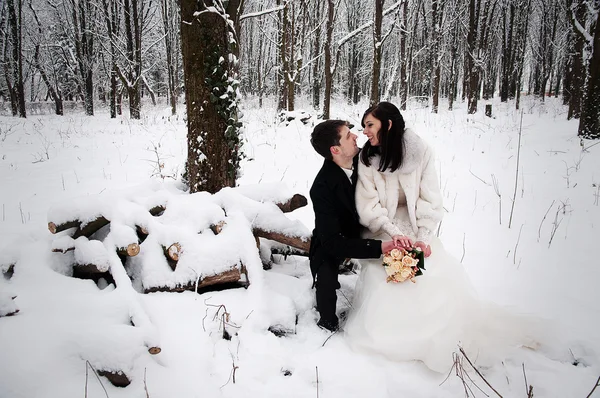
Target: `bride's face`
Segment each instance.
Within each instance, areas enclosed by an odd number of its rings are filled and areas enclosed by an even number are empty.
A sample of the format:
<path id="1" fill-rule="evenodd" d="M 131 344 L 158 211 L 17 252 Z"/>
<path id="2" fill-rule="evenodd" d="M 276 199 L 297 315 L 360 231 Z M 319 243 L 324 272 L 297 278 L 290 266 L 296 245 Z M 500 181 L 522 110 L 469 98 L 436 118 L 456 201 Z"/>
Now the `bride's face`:
<path id="1" fill-rule="evenodd" d="M 370 114 L 365 117 L 364 122 L 365 125 L 363 133 L 366 135 L 369 141 L 372 146 L 379 146 L 379 142 L 378 135 L 381 128 L 381 121 L 376 118 L 371 114 Z"/>

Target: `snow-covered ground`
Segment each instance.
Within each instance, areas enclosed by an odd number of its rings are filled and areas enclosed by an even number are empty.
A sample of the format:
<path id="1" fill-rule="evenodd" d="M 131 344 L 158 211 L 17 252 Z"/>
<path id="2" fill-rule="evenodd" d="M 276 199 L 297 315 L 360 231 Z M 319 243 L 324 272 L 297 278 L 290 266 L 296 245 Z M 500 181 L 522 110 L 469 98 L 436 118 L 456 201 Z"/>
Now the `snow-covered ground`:
<path id="1" fill-rule="evenodd" d="M 172 177 L 180 175 L 187 152 L 184 117 L 172 117 L 167 110 L 146 108 L 142 121 L 131 121 L 125 116 L 112 120 L 103 108 L 92 118 L 81 114 L 32 116 L 25 120 L 0 115 L 0 268 L 15 263 L 12 279 L 0 278 L 0 315 L 20 310 L 15 316 L 0 317 L 0 397 L 282 397 L 453 397 L 466 395 L 459 376 L 433 373 L 419 363 L 396 363 L 350 350 L 342 333 L 331 336 L 318 328 L 307 258 L 276 256 L 272 270 L 262 271 L 252 239 L 242 233 L 244 227 L 259 221 L 251 202 L 237 207 L 236 191 L 211 198 L 185 195 Z M 544 319 L 563 340 L 553 348 L 532 351 L 524 349 L 482 373 L 504 397 L 526 396 L 523 368 L 536 397 L 586 397 L 600 374 L 600 288 L 600 262 L 596 257 L 600 223 L 600 144 L 576 138 L 577 121 L 566 121 L 566 109 L 559 100 L 523 98 L 522 114 L 513 105 L 493 101 L 495 118 L 466 114 L 465 105 L 435 115 L 416 104 L 403 113 L 408 125 L 435 147 L 446 212 L 438 234 L 449 251 L 462 261 L 480 297 Z M 139 294 L 140 286 L 128 286 L 125 273 L 115 275 L 118 288 L 70 277 L 73 254 L 51 253 L 56 237 L 47 232 L 48 219 L 84 213 L 87 205 L 114 209 L 123 198 L 149 206 L 161 198 L 174 205 L 163 215 L 171 220 L 162 242 L 173 241 L 183 229 L 201 229 L 219 218 L 203 206 L 233 206 L 226 212 L 239 235 L 233 234 L 210 251 L 203 251 L 201 233 L 187 258 L 190 267 L 220 267 L 234 255 L 246 262 L 251 286 L 199 295 L 191 292 Z M 258 110 L 255 99 L 244 100 L 246 153 L 240 185 L 249 187 L 243 194 L 255 198 L 283 183 L 289 192 L 306 195 L 322 161 L 308 143 L 312 126 L 293 121 L 287 126 L 278 122 L 272 102 Z M 366 103 L 353 106 L 335 101 L 331 117 L 346 119 L 358 127 Z M 121 389 L 94 375 L 91 367 L 125 371 L 133 382 Z M 357 275 L 341 275 L 340 309 L 349 307 Z M 312 230 L 314 218 L 310 204 L 287 215 L 305 229 Z M 280 338 L 266 329 L 277 324 L 293 332 Z M 488 394 L 494 394 L 472 370 L 469 375 Z M 232 340 L 223 339 L 223 312 L 230 314 L 226 327 Z M 297 108 L 316 114 L 301 98 Z M 161 347 L 161 354 L 149 355 L 147 346 Z M 130 220 L 115 210 L 124 229 Z M 159 259 L 166 265 L 160 250 L 146 257 Z M 469 383 L 475 396 L 486 396 Z M 125 234 L 114 229 L 114 241 Z M 105 253 L 109 264 L 117 256 Z M 156 273 L 143 277 L 160 278 Z"/>

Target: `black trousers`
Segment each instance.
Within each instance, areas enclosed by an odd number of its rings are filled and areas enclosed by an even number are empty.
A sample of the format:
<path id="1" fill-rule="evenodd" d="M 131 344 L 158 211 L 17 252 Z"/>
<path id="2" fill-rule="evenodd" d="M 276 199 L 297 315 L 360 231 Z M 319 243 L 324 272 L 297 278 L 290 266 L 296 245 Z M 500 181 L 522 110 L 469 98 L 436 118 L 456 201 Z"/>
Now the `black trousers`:
<path id="1" fill-rule="evenodd" d="M 338 265 L 336 264 L 326 262 L 320 265 L 317 271 L 316 280 L 316 295 L 317 309 L 320 314 L 321 320 L 332 325 L 338 325 L 338 318 L 336 315 L 336 304 L 337 300 L 336 289 L 341 288 L 338 279 Z"/>

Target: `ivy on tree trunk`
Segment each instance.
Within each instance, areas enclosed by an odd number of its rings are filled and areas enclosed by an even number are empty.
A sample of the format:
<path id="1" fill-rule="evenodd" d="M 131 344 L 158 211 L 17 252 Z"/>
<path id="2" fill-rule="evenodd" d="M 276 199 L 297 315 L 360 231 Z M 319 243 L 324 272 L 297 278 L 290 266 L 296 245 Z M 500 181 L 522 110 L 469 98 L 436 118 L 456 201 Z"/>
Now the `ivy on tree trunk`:
<path id="1" fill-rule="evenodd" d="M 235 54 L 237 44 L 235 24 L 230 18 L 235 19 L 230 8 L 226 14 L 222 1 L 206 1 L 199 3 L 194 0 L 181 0 L 181 30 L 188 131 L 188 156 L 186 166 L 186 176 L 190 192 L 206 191 L 214 193 L 227 186 L 234 186 L 242 157 L 240 133 L 241 124 L 238 119 L 238 84 L 236 72 L 238 60 Z"/>

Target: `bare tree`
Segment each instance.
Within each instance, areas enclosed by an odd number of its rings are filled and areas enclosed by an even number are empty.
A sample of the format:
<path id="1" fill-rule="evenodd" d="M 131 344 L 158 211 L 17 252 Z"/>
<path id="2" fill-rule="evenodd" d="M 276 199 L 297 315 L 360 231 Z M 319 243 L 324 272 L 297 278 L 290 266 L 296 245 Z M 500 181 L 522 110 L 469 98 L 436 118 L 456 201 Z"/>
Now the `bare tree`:
<path id="1" fill-rule="evenodd" d="M 7 13 L 6 26 L 4 38 L 4 47 L 3 52 L 5 61 L 4 66 L 5 77 L 7 86 L 11 100 L 11 106 L 13 115 L 18 115 L 24 118 L 26 117 L 25 98 L 25 92 L 23 74 L 22 24 L 22 0 L 6 0 Z"/>
<path id="2" fill-rule="evenodd" d="M 179 27 L 179 13 L 177 0 L 160 0 L 160 4 L 163 32 L 168 80 L 168 95 L 171 108 L 171 113 L 175 116 L 177 109 L 177 102 L 179 95 L 179 56 L 180 52 Z"/>
<path id="3" fill-rule="evenodd" d="M 123 6 L 122 8 L 125 38 L 124 65 L 122 66 L 116 65 L 116 72 L 127 92 L 129 100 L 130 117 L 133 119 L 140 119 L 141 115 L 141 88 L 143 84 L 152 92 L 146 83 L 142 68 L 142 34 L 148 21 L 151 10 L 151 0 L 123 0 Z"/>
<path id="4" fill-rule="evenodd" d="M 63 105 L 63 96 L 61 86 L 61 80 L 58 71 L 56 70 L 57 62 L 56 58 L 51 50 L 51 46 L 45 45 L 47 50 L 43 52 L 50 59 L 47 63 L 42 61 L 42 43 L 44 42 L 44 35 L 43 26 L 38 14 L 32 4 L 32 0 L 29 0 L 28 4 L 30 9 L 32 12 L 36 25 L 38 34 L 36 38 L 33 63 L 35 67 L 39 72 L 46 87 L 49 95 L 55 103 L 55 113 L 62 116 L 64 114 Z"/>
<path id="5" fill-rule="evenodd" d="M 380 100 L 379 83 L 381 70 L 382 46 L 382 32 L 383 10 L 383 6 L 384 0 L 374 0 L 375 4 L 375 9 L 373 29 L 373 50 L 372 73 L 370 96 L 370 105 L 376 105 Z"/>
<path id="6" fill-rule="evenodd" d="M 331 49 L 334 24 L 334 0 L 327 0 L 327 8 L 326 37 L 324 45 L 324 62 L 325 90 L 324 95 L 323 118 L 327 120 L 330 116 L 330 104 L 332 91 L 334 70 L 333 70 Z"/>
<path id="7" fill-rule="evenodd" d="M 84 100 L 86 115 L 94 115 L 94 85 L 93 74 L 95 62 L 94 40 L 96 29 L 96 9 L 91 0 L 66 0 L 63 4 L 64 12 L 71 24 L 64 25 L 67 34 L 70 38 L 75 51 L 75 61 L 77 64 L 76 72 L 79 80 L 78 84 L 80 92 Z"/>
<path id="8" fill-rule="evenodd" d="M 570 97 L 568 114 L 567 119 L 579 118 L 581 113 L 581 107 L 585 80 L 584 51 L 586 39 L 575 24 L 575 21 L 583 21 L 586 15 L 586 6 L 584 0 L 567 0 L 569 17 L 572 22 L 573 36 L 574 46 L 571 53 L 571 59 L 569 63 L 569 69 L 568 73 L 572 74 L 569 86 Z"/>
<path id="9" fill-rule="evenodd" d="M 441 74 L 440 60 L 441 34 L 441 29 L 442 19 L 445 2 L 444 0 L 432 0 L 431 7 L 432 20 L 431 37 L 431 58 L 432 62 L 431 66 L 432 72 L 432 112 L 438 114 Z"/>

